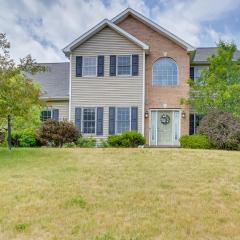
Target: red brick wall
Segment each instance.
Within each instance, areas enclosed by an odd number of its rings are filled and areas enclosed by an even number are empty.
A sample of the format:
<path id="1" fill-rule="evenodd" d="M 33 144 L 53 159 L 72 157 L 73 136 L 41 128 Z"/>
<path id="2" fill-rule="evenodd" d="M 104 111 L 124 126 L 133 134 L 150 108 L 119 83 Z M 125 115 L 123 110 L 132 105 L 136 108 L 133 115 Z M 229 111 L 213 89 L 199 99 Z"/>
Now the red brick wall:
<path id="1" fill-rule="evenodd" d="M 187 96 L 189 89 L 189 85 L 185 82 L 189 79 L 190 63 L 190 57 L 185 49 L 165 37 L 131 16 L 128 17 L 117 25 L 140 40 L 144 42 L 150 46 L 150 53 L 146 57 L 146 61 L 145 66 L 146 70 L 145 95 L 145 111 L 154 108 L 164 108 L 164 106 L 167 108 L 179 108 L 185 111 L 186 115 L 185 119 L 181 118 L 181 135 L 188 134 L 189 130 L 189 110 L 188 106 L 184 106 L 180 105 L 180 99 Z M 152 86 L 152 66 L 155 61 L 161 57 L 166 57 L 164 56 L 170 57 L 175 60 L 178 66 L 179 76 L 179 86 L 164 87 L 160 87 Z M 149 117 L 145 121 L 145 136 L 148 143 L 149 135 Z"/>

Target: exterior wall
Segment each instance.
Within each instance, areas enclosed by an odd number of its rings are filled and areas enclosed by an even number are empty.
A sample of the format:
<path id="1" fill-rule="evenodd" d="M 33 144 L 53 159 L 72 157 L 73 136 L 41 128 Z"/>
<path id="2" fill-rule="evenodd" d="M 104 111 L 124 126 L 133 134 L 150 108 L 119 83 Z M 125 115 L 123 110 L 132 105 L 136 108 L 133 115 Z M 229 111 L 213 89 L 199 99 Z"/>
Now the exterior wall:
<path id="1" fill-rule="evenodd" d="M 143 113 L 142 109 L 143 105 L 143 95 L 144 89 L 143 84 L 143 50 L 139 47 L 114 31 L 107 27 L 106 27 L 87 41 L 74 50 L 71 56 L 71 109 L 70 120 L 75 121 L 75 107 L 104 107 L 103 133 L 103 137 L 108 136 L 109 115 L 109 106 L 138 106 L 138 130 L 142 132 L 142 119 Z M 134 54 L 139 54 L 139 76 L 109 76 L 110 55 L 131 55 Z M 99 55 L 104 55 L 104 77 L 76 77 L 76 56 L 97 56 Z"/>
<path id="2" fill-rule="evenodd" d="M 47 107 L 56 108 L 54 109 L 59 109 L 59 120 L 68 120 L 69 103 L 69 101 L 50 101 L 46 102 Z"/>
<path id="3" fill-rule="evenodd" d="M 150 54 L 146 55 L 146 61 L 145 66 L 146 70 L 145 85 L 145 111 L 149 111 L 149 109 L 158 108 L 171 108 L 180 109 L 186 113 L 186 117 L 181 119 L 181 135 L 188 134 L 189 132 L 189 107 L 180 105 L 180 99 L 187 96 L 189 91 L 189 87 L 185 80 L 189 80 L 190 62 L 190 57 L 185 49 L 182 48 L 173 42 L 150 28 L 131 16 L 129 16 L 117 25 L 140 40 L 144 42 L 150 46 Z M 169 57 L 173 58 L 176 62 L 178 66 L 179 76 L 179 86 L 168 86 L 164 87 L 152 86 L 152 67 L 154 62 L 161 57 Z M 145 118 L 145 136 L 148 143 L 149 137 L 149 118 Z"/>

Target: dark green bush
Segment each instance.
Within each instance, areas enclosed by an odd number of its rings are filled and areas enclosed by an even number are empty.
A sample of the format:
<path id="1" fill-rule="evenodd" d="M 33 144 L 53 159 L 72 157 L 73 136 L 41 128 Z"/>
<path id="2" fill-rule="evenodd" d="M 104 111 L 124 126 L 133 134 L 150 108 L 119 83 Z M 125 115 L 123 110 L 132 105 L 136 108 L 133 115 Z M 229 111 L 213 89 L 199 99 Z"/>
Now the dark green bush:
<path id="1" fill-rule="evenodd" d="M 134 131 L 127 131 L 121 134 L 109 136 L 107 141 L 109 145 L 109 146 L 114 147 L 137 147 L 145 144 L 145 140 L 141 133 Z"/>
<path id="2" fill-rule="evenodd" d="M 239 120 L 234 118 L 230 113 L 222 112 L 216 110 L 208 114 L 201 120 L 198 130 L 199 133 L 208 136 L 208 138 L 215 147 L 216 148 L 220 149 L 235 150 L 240 150 L 240 122 Z"/>
<path id="3" fill-rule="evenodd" d="M 114 147 L 121 147 L 122 145 L 122 135 L 111 135 L 110 137 L 109 135 L 107 141 L 109 146 Z"/>
<path id="4" fill-rule="evenodd" d="M 38 142 L 36 138 L 35 130 L 31 129 L 21 129 L 23 130 L 13 131 L 12 136 L 12 145 L 18 147 L 36 147 L 38 144 Z"/>
<path id="5" fill-rule="evenodd" d="M 96 147 L 96 139 L 92 137 L 81 137 L 77 140 L 76 145 L 76 146 L 84 148 L 91 148 Z"/>
<path id="6" fill-rule="evenodd" d="M 202 135 L 198 134 L 194 134 L 196 135 L 187 135 L 180 137 L 180 144 L 182 148 L 202 149 L 209 149 L 211 148 L 211 144 L 207 136 Z"/>

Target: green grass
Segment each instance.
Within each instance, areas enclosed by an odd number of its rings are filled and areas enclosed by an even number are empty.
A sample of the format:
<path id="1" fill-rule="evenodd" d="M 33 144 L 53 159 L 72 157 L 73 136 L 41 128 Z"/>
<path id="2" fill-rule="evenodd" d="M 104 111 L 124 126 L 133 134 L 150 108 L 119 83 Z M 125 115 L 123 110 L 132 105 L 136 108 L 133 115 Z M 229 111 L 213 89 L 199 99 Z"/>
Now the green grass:
<path id="1" fill-rule="evenodd" d="M 240 152 L 174 149 L 29 149 L 15 149 L 11 152 L 0 148 L 0 239 L 48 239 L 127 240 L 140 240 L 144 239 L 163 240 L 171 240 L 240 239 Z"/>

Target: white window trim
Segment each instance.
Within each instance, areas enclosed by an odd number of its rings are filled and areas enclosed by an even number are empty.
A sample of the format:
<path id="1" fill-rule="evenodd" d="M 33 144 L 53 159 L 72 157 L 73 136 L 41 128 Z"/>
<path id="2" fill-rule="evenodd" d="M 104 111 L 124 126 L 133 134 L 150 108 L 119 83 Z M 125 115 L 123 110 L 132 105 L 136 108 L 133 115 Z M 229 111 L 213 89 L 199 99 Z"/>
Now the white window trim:
<path id="1" fill-rule="evenodd" d="M 118 133 L 117 130 L 118 126 L 118 122 L 117 118 L 118 108 L 128 108 L 129 110 L 129 129 L 125 131 L 131 131 L 131 107 L 127 106 L 116 106 L 115 109 L 116 109 L 115 114 L 115 134 L 121 134 L 124 132 Z"/>
<path id="2" fill-rule="evenodd" d="M 120 55 L 116 55 L 116 76 L 123 77 L 127 77 L 132 76 L 132 54 L 122 54 Z M 118 57 L 122 57 L 121 56 L 125 57 L 123 56 L 129 56 L 130 58 L 130 74 L 118 74 Z"/>
<path id="3" fill-rule="evenodd" d="M 176 87 L 180 85 L 179 82 L 179 70 L 177 62 L 172 58 L 170 57 L 161 57 L 159 58 L 153 62 L 152 67 L 152 86 L 155 87 L 165 87 L 163 88 L 168 87 Z M 169 58 L 173 60 L 176 64 L 177 68 L 177 84 L 175 85 L 155 85 L 153 79 L 153 67 L 156 62 L 161 59 L 165 59 L 163 58 Z"/>
<path id="4" fill-rule="evenodd" d="M 81 122 L 81 133 L 85 135 L 85 136 L 89 136 L 96 135 L 97 125 L 97 118 L 96 120 L 97 116 L 97 107 L 82 107 Z M 90 109 L 90 108 L 95 110 L 95 132 L 93 133 L 85 133 L 83 132 L 84 128 L 84 119 L 83 117 L 84 113 L 84 109 Z"/>
<path id="5" fill-rule="evenodd" d="M 97 77 L 97 73 L 98 61 L 97 56 L 83 56 L 82 58 L 82 77 Z M 85 72 L 83 71 L 84 65 L 84 59 L 89 57 L 94 57 L 96 60 L 95 74 L 91 75 L 84 75 L 83 73 Z"/>

